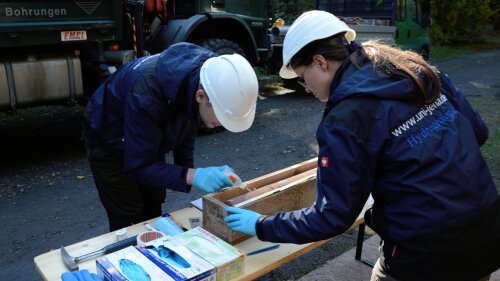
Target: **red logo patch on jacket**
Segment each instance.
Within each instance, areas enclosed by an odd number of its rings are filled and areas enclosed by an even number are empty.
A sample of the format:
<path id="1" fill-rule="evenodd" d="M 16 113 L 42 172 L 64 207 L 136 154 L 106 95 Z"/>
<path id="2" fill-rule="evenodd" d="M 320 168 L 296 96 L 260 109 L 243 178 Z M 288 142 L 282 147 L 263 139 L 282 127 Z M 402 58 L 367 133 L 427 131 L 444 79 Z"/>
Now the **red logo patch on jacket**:
<path id="1" fill-rule="evenodd" d="M 320 167 L 323 168 L 328 168 L 329 164 L 329 158 L 326 156 L 322 156 L 320 159 Z"/>

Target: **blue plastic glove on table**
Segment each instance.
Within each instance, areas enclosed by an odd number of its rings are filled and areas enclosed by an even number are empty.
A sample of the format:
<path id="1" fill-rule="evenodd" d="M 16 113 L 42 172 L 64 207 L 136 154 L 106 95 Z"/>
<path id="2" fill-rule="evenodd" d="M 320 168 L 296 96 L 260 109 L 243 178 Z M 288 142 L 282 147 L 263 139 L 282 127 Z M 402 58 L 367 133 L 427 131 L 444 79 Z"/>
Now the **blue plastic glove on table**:
<path id="1" fill-rule="evenodd" d="M 71 272 L 66 272 L 61 275 L 61 277 L 62 281 L 103 281 L 96 274 L 92 273 L 85 269 L 83 269 L 83 270 Z"/>
<path id="2" fill-rule="evenodd" d="M 234 172 L 234 170 L 225 164 L 224 166 L 209 167 L 203 168 L 197 168 L 193 180 L 193 187 L 194 187 L 208 193 L 211 193 L 219 190 L 225 187 L 233 186 L 233 183 L 228 176 L 223 173 L 224 170 L 228 170 Z"/>
<path id="3" fill-rule="evenodd" d="M 236 231 L 248 234 L 254 236 L 256 235 L 256 224 L 261 215 L 253 211 L 234 207 L 226 207 L 225 210 L 230 213 L 223 221 L 227 222 L 229 227 Z"/>

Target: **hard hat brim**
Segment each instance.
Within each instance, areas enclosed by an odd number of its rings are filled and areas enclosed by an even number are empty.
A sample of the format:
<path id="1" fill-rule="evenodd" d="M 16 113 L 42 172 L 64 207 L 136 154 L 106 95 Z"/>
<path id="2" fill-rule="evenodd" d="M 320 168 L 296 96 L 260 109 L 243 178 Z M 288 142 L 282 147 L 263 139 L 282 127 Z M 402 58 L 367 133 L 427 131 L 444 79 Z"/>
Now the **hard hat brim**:
<path id="1" fill-rule="evenodd" d="M 255 115 L 256 109 L 255 105 L 248 114 L 244 117 L 237 120 L 232 119 L 224 117 L 224 110 L 215 104 L 212 104 L 213 109 L 218 121 L 219 121 L 224 128 L 232 132 L 237 133 L 245 131 L 249 129 L 253 123 Z"/>
<path id="2" fill-rule="evenodd" d="M 298 77 L 298 76 L 292 68 L 286 65 L 283 65 L 280 70 L 279 72 L 279 76 L 284 79 L 292 79 Z"/>

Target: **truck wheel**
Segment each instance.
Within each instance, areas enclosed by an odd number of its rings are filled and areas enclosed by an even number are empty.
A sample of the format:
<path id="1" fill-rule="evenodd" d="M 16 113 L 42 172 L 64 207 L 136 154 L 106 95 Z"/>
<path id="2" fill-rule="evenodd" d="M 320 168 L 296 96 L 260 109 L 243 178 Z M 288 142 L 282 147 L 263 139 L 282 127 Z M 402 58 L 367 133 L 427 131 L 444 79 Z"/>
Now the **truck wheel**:
<path id="1" fill-rule="evenodd" d="M 219 55 L 229 54 L 233 54 L 236 53 L 246 58 L 246 55 L 243 49 L 236 43 L 232 41 L 225 39 L 217 38 L 213 38 L 202 42 L 200 45 L 214 52 Z"/>

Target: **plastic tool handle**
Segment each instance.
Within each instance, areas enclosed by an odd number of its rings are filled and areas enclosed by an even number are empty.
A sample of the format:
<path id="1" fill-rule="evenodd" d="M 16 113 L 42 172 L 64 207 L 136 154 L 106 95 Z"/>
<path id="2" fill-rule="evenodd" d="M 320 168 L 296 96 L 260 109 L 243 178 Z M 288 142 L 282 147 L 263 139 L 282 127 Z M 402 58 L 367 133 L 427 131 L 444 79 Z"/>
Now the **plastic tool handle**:
<path id="1" fill-rule="evenodd" d="M 113 243 L 102 248 L 99 250 L 77 257 L 74 258 L 70 257 L 73 261 L 74 263 L 78 263 L 78 262 L 89 258 L 119 250 L 131 245 L 136 245 L 137 243 L 137 235 L 132 237 Z M 73 268 L 69 268 L 72 270 L 76 270 L 79 268 L 75 265 L 77 267 Z M 65 252 L 63 248 L 62 251 L 64 251 Z"/>
<path id="2" fill-rule="evenodd" d="M 121 240 L 112 244 L 108 245 L 103 248 L 102 249 L 104 254 L 110 253 L 118 250 L 122 249 L 131 245 L 136 245 L 137 243 L 137 235 L 123 240 Z"/>

